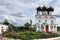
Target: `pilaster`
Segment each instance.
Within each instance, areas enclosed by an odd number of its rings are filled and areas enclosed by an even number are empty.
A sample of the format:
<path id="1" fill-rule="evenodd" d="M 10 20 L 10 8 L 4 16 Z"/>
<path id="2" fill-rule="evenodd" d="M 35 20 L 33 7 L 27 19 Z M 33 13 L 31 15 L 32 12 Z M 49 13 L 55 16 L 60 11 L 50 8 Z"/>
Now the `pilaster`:
<path id="1" fill-rule="evenodd" d="M 40 33 L 41 31 L 41 23 L 40 25 Z"/>
<path id="2" fill-rule="evenodd" d="M 44 25 L 44 32 L 46 32 L 46 25 Z"/>
<path id="3" fill-rule="evenodd" d="M 51 32 L 51 26 L 49 24 L 49 32 Z"/>

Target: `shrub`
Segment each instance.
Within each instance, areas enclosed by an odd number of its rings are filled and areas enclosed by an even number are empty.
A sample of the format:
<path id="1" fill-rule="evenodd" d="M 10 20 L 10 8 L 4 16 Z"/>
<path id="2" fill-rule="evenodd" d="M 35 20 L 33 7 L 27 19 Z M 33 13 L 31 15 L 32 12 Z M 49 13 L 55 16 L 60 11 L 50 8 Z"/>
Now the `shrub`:
<path id="1" fill-rule="evenodd" d="M 5 37 L 12 38 L 16 38 L 16 34 L 13 32 L 6 31 L 4 32 L 3 33 L 4 38 Z"/>
<path id="2" fill-rule="evenodd" d="M 14 34 L 14 33 L 11 34 L 10 32 L 9 35 L 5 35 L 6 37 L 9 37 L 9 38 L 16 38 L 17 37 L 18 39 L 22 39 L 23 40 L 39 39 L 39 38 L 51 38 L 51 37 L 57 37 L 57 36 L 60 36 L 60 35 L 54 33 L 42 33 L 42 32 L 19 32 L 20 33 Z M 13 34 L 13 35 L 12 34 Z"/>

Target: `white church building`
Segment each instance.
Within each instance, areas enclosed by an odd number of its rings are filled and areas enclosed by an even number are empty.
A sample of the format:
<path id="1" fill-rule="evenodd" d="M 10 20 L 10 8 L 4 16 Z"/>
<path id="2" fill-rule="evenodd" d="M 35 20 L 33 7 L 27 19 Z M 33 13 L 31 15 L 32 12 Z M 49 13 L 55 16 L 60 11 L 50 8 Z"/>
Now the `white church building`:
<path id="1" fill-rule="evenodd" d="M 37 22 L 36 23 L 36 31 L 39 32 L 37 31 L 42 32 L 57 32 L 57 25 L 55 23 L 56 15 L 52 15 L 54 14 L 53 11 L 54 13 L 54 8 L 50 7 L 45 7 L 47 6 L 40 7 L 40 6 L 36 9 L 37 11 L 37 12 L 35 16 Z"/>

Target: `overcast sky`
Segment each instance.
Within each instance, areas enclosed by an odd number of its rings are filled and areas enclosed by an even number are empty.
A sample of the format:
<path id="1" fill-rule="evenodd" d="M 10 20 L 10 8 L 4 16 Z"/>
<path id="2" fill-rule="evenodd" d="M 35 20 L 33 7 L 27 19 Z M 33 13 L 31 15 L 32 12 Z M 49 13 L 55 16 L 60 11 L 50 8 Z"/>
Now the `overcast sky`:
<path id="1" fill-rule="evenodd" d="M 60 15 L 60 0 L 0 0 L 0 21 L 2 21 L 6 19 L 11 23 L 15 25 L 23 25 L 23 24 L 31 19 L 33 20 L 33 23 L 35 23 L 35 19 L 36 9 L 39 5 L 42 6 L 44 5 L 48 7 L 51 6 L 55 9 L 54 12 L 55 15 Z M 60 17 L 56 17 L 56 23 L 59 24 L 60 24 L 60 23 L 59 20 L 60 22 Z"/>

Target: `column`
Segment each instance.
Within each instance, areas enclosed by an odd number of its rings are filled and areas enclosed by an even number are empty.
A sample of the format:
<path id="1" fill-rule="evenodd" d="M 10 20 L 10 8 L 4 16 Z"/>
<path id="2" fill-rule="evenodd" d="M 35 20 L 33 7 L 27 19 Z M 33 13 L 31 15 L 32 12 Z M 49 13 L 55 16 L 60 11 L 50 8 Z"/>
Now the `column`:
<path id="1" fill-rule="evenodd" d="M 36 31 L 38 31 L 38 26 L 36 24 Z"/>
<path id="2" fill-rule="evenodd" d="M 57 31 L 57 24 L 56 26 L 56 33 Z"/>
<path id="3" fill-rule="evenodd" d="M 53 32 L 55 32 L 55 29 L 53 24 Z"/>
<path id="4" fill-rule="evenodd" d="M 57 32 L 57 25 L 55 25 L 56 29 L 55 27 L 55 32 Z"/>
<path id="5" fill-rule="evenodd" d="M 41 31 L 41 24 L 40 26 L 40 33 Z"/>
<path id="6" fill-rule="evenodd" d="M 49 24 L 48 28 L 49 26 L 49 32 L 51 32 L 51 28 Z"/>
<path id="7" fill-rule="evenodd" d="M 46 25 L 44 25 L 44 32 L 46 32 Z"/>

